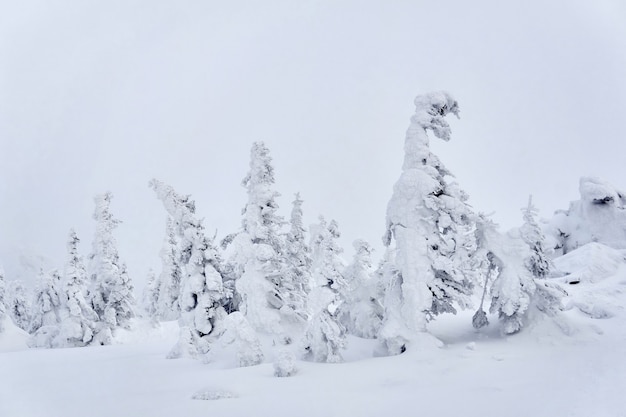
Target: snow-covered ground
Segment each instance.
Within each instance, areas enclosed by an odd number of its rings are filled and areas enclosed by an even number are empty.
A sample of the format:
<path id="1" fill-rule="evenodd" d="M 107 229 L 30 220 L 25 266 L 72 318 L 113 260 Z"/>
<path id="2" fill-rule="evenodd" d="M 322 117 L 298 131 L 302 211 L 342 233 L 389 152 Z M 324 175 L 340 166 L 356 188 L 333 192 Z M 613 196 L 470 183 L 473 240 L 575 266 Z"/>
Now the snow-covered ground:
<path id="1" fill-rule="evenodd" d="M 137 322 L 134 331 L 118 334 L 113 346 L 58 349 L 27 349 L 25 341 L 27 336 L 9 323 L 0 338 L 0 417 L 36 417 L 209 416 L 392 416 L 548 416 L 613 417 L 626 416 L 626 407 L 623 396 L 626 391 L 626 267 L 623 253 L 599 244 L 587 245 L 556 260 L 557 270 L 582 277 L 577 285 L 569 285 L 572 276 L 553 278 L 563 284 L 569 295 L 564 300 L 565 311 L 556 319 L 540 318 L 515 336 L 500 336 L 496 317 L 490 316 L 491 325 L 476 332 L 471 325 L 472 311 L 440 317 L 429 325 L 429 330 L 444 343 L 441 348 L 430 345 L 392 357 L 372 357 L 375 341 L 351 338 L 343 364 L 297 363 L 298 374 L 287 378 L 275 378 L 271 356 L 261 365 L 245 368 L 237 368 L 235 354 L 227 349 L 216 348 L 212 362 L 206 364 L 190 359 L 169 360 L 164 358 L 177 339 L 178 325 L 171 321 L 155 329 Z"/>

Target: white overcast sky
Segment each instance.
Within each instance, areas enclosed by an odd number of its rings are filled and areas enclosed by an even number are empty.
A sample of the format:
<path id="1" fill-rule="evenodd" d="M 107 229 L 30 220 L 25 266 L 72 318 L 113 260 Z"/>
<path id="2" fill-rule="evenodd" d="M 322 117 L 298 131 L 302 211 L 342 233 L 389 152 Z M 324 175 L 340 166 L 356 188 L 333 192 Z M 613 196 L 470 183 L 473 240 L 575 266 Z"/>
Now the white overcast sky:
<path id="1" fill-rule="evenodd" d="M 596 175 L 626 189 L 626 3 L 619 1 L 180 1 L 96 1 L 0 0 L 0 262 L 14 276 L 19 269 L 18 251 L 48 256 L 54 266 L 63 267 L 68 229 L 74 226 L 82 239 L 82 253 L 91 250 L 93 195 L 109 190 L 114 193 L 113 213 L 124 222 L 117 231 L 120 253 L 140 287 L 149 266 L 158 268 L 165 213 L 147 185 L 152 176 L 168 182 L 182 193 L 192 194 L 209 233 L 221 237 L 238 229 L 246 191 L 239 185 L 246 172 L 251 142 L 263 139 L 273 154 L 282 214 L 288 215 L 293 193 L 301 191 L 307 223 L 313 223 L 320 213 L 339 222 L 348 258 L 351 241 L 361 236 L 380 248 L 386 205 L 401 168 L 404 136 L 416 94 L 444 88 L 460 102 L 461 119 L 452 121 L 453 135 L 450 143 L 433 140 L 432 147 L 467 192 L 476 211 L 495 212 L 494 219 L 505 228 L 516 226 L 530 193 L 544 218 L 578 197 L 578 177 Z"/>

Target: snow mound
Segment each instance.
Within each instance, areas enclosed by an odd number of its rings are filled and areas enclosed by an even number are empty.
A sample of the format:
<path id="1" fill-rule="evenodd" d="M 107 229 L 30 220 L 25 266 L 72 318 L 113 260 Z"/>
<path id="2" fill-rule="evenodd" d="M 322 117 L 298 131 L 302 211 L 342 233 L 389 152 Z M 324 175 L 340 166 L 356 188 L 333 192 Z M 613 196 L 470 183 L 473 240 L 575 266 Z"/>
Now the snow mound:
<path id="1" fill-rule="evenodd" d="M 231 398 L 237 398 L 238 396 L 237 394 L 226 390 L 218 389 L 206 389 L 197 392 L 193 394 L 192 399 L 197 400 L 215 400 Z"/>
<path id="2" fill-rule="evenodd" d="M 571 284 L 582 282 L 595 283 L 615 274 L 620 267 L 625 264 L 625 256 L 623 251 L 617 250 L 600 243 L 589 243 L 565 255 L 553 260 L 554 265 L 565 277 L 565 282 Z"/>
<path id="3" fill-rule="evenodd" d="M 580 181 L 579 188 L 581 199 L 570 203 L 569 209 L 557 211 L 546 227 L 546 233 L 550 238 L 553 247 L 564 254 L 591 242 L 598 242 L 617 249 L 626 249 L 626 194 L 601 179 L 590 177 L 582 177 Z"/>
<path id="4" fill-rule="evenodd" d="M 565 283 L 574 284 L 567 287 L 568 296 L 564 303 L 565 310 L 573 310 L 581 313 L 588 318 L 595 319 L 608 319 L 623 315 L 626 301 L 626 260 L 624 251 L 620 251 L 599 243 L 589 243 L 553 261 L 558 269 L 567 273 L 562 279 Z"/>
<path id="5" fill-rule="evenodd" d="M 0 324 L 0 328 L 4 329 L 0 333 L 0 352 L 7 352 L 24 350 L 28 349 L 27 341 L 29 336 L 26 332 L 14 325 L 10 319 L 6 318 Z"/>

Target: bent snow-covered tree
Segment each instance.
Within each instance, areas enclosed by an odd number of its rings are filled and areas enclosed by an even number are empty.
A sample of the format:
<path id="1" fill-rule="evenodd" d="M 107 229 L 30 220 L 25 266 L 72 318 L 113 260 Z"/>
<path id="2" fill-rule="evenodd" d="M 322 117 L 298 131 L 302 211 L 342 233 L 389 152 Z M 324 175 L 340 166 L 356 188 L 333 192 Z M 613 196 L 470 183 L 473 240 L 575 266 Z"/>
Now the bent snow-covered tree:
<path id="1" fill-rule="evenodd" d="M 110 344 L 112 334 L 117 327 L 128 328 L 130 324 L 130 319 L 135 316 L 134 308 L 135 302 L 133 294 L 133 288 L 127 273 L 125 264 L 120 259 L 117 247 L 117 243 L 113 235 L 113 231 L 121 222 L 111 214 L 110 209 L 112 194 L 108 192 L 95 197 L 96 208 L 93 216 L 96 221 L 96 230 L 93 243 L 93 251 L 90 257 L 89 267 L 90 287 L 88 294 L 88 300 L 98 317 L 96 329 L 95 342 L 102 344 Z"/>
<path id="2" fill-rule="evenodd" d="M 407 132 L 404 145 L 405 157 L 401 175 L 395 186 L 387 209 L 386 230 L 384 242 L 389 248 L 386 260 L 392 264 L 383 267 L 388 294 L 385 317 L 379 336 L 389 353 L 396 354 L 404 350 L 416 333 L 426 331 L 426 322 L 434 316 L 446 312 L 456 313 L 455 305 L 466 308 L 474 284 L 467 274 L 469 259 L 475 250 L 475 240 L 471 212 L 466 202 L 467 197 L 456 184 L 446 181 L 450 173 L 430 150 L 428 131 L 433 132 L 436 137 L 446 141 L 450 139 L 451 131 L 445 117 L 450 113 L 458 116 L 459 108 L 457 103 L 446 91 L 419 96 L 415 100 L 416 109 Z"/>
<path id="3" fill-rule="evenodd" d="M 195 204 L 189 197 L 177 194 L 172 187 L 158 180 L 153 180 L 149 183 L 171 217 L 178 242 L 179 265 L 182 273 L 180 285 L 180 303 L 181 315 L 179 321 L 181 328 L 179 340 L 168 356 L 172 358 L 187 356 L 199 358 L 209 352 L 213 336 L 217 336 L 216 328 L 221 325 L 226 315 L 223 306 L 227 301 L 227 295 L 224 290 L 221 272 L 221 259 L 212 241 L 206 237 L 202 223 L 195 215 Z"/>

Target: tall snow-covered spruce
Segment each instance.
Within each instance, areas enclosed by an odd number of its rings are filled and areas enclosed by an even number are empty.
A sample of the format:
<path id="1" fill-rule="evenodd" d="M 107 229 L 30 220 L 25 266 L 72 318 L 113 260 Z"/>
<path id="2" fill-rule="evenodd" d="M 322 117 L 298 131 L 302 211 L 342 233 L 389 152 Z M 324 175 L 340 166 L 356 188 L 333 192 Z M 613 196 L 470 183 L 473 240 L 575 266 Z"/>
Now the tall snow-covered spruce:
<path id="1" fill-rule="evenodd" d="M 176 225 L 172 216 L 168 213 L 165 225 L 165 238 L 160 252 L 161 260 L 161 272 L 154 283 L 153 294 L 156 298 L 155 317 L 161 320 L 177 320 L 180 316 L 180 289 L 182 278 L 182 273 L 180 265 L 181 256 L 180 252 Z"/>
<path id="2" fill-rule="evenodd" d="M 310 296 L 310 302 L 312 317 L 308 324 L 303 342 L 306 359 L 322 362 L 336 363 L 344 360 L 340 352 L 346 347 L 346 329 L 341 320 L 344 310 L 347 285 L 342 274 L 344 266 L 339 256 L 342 251 L 338 245 L 337 240 L 340 236 L 337 223 L 333 220 L 328 224 L 324 218 L 320 216 L 320 223 L 311 229 L 313 258 L 312 269 L 314 286 Z"/>
<path id="3" fill-rule="evenodd" d="M 92 308 L 98 316 L 98 320 L 94 342 L 102 344 L 111 344 L 112 333 L 118 328 L 128 328 L 130 324 L 130 319 L 135 316 L 135 303 L 132 285 L 127 273 L 125 264 L 120 259 L 115 238 L 112 233 L 121 222 L 111 214 L 110 209 L 112 194 L 108 192 L 95 197 L 96 208 L 93 217 L 96 221 L 96 230 L 93 243 L 93 251 L 91 255 L 89 264 L 90 288 L 88 294 L 88 300 Z"/>
<path id="4" fill-rule="evenodd" d="M 268 149 L 263 142 L 254 142 L 250 154 L 250 169 L 241 184 L 247 189 L 248 201 L 243 210 L 242 230 L 230 241 L 232 255 L 229 261 L 234 277 L 239 309 L 255 331 L 277 336 L 281 342 L 290 343 L 290 339 L 281 323 L 284 309 L 289 308 L 287 291 L 282 278 L 286 267 L 284 257 L 284 240 L 280 230 L 285 223 L 284 219 L 277 213 L 278 207 L 276 199 L 279 195 L 273 188 L 275 180 L 271 157 Z"/>
<path id="5" fill-rule="evenodd" d="M 96 324 L 98 317 L 91 307 L 87 302 L 85 298 L 86 286 L 86 274 L 85 267 L 78 253 L 78 247 L 79 239 L 74 230 L 71 230 L 69 236 L 67 247 L 68 251 L 68 258 L 65 266 L 64 275 L 65 281 L 60 313 L 60 331 L 57 343 L 58 346 L 84 346 L 92 342 L 96 331 Z"/>
<path id="6" fill-rule="evenodd" d="M 287 317 L 292 317 L 292 321 L 302 323 L 306 322 L 309 316 L 308 305 L 308 296 L 311 290 L 312 279 L 311 274 L 311 266 L 312 262 L 311 258 L 310 249 L 306 242 L 305 234 L 306 230 L 303 224 L 303 212 L 302 207 L 303 201 L 297 193 L 293 202 L 290 220 L 290 229 L 286 236 L 284 253 L 285 261 L 285 268 L 282 279 L 286 294 L 285 306 L 281 310 Z"/>
<path id="7" fill-rule="evenodd" d="M 203 358 L 210 351 L 211 343 L 220 333 L 215 329 L 222 325 L 226 314 L 223 306 L 227 301 L 228 294 L 225 293 L 221 272 L 221 259 L 213 242 L 205 236 L 204 227 L 195 214 L 195 202 L 188 197 L 177 194 L 172 187 L 160 181 L 152 179 L 150 186 L 162 202 L 171 219 L 178 243 L 177 252 L 178 264 L 181 270 L 180 295 L 179 302 L 181 313 L 179 321 L 181 327 L 179 340 L 167 357 L 174 358 L 185 356 Z"/>
<path id="8" fill-rule="evenodd" d="M 386 232 L 383 240 L 388 249 L 386 256 L 387 264 L 383 267 L 386 289 L 384 322 L 378 337 L 389 354 L 398 354 L 408 348 L 412 340 L 425 334 L 427 322 L 434 316 L 446 312 L 456 313 L 456 306 L 467 308 L 474 284 L 466 272 L 475 247 L 474 227 L 471 212 L 466 202 L 467 196 L 456 184 L 446 179 L 452 175 L 430 150 L 428 132 L 445 141 L 450 140 L 451 130 L 445 118 L 450 113 L 458 116 L 459 108 L 457 103 L 447 92 L 436 92 L 416 97 L 415 102 L 416 109 L 406 135 L 404 149 L 405 153 L 402 174 L 396 183 L 387 209 Z"/>
<path id="9" fill-rule="evenodd" d="M 342 320 L 349 333 L 363 338 L 375 338 L 381 326 L 384 310 L 382 304 L 382 292 L 378 280 L 374 279 L 371 256 L 373 249 L 369 243 L 358 238 L 353 244 L 355 251 L 354 258 L 344 272 L 347 287 L 346 296 L 347 308 L 343 310 Z"/>

